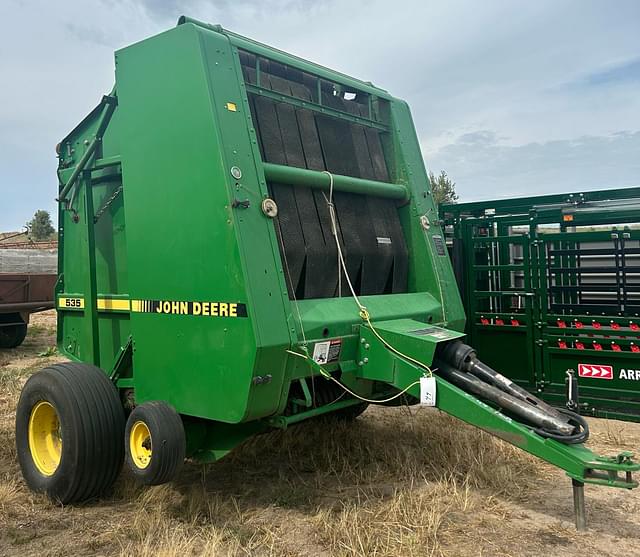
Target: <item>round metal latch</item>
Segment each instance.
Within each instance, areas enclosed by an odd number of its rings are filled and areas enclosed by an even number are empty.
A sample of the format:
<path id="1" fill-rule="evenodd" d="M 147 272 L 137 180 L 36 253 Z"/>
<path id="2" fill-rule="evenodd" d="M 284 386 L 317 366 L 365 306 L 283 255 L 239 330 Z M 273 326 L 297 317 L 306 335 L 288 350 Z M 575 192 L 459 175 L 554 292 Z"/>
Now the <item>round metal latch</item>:
<path id="1" fill-rule="evenodd" d="M 430 226 L 430 222 L 428 217 L 426 215 L 422 215 L 420 218 L 420 222 L 424 230 L 429 230 Z"/>
<path id="2" fill-rule="evenodd" d="M 278 213 L 278 208 L 276 203 L 272 198 L 267 198 L 262 201 L 261 207 L 264 214 L 269 217 L 272 218 L 276 217 Z"/>
<path id="3" fill-rule="evenodd" d="M 240 180 L 242 176 L 242 172 L 240 168 L 236 166 L 232 166 L 230 170 L 230 172 L 233 178 L 237 180 Z"/>

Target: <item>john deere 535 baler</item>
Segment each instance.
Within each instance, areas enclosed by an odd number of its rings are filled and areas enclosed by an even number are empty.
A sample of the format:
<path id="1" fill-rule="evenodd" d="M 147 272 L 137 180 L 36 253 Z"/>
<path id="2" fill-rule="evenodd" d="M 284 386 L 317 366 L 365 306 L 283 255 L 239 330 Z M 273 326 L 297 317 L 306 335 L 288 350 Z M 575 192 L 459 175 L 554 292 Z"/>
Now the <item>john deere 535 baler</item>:
<path id="1" fill-rule="evenodd" d="M 115 89 L 59 144 L 59 278 L 56 291 L 59 348 L 72 362 L 51 366 L 33 376 L 24 387 L 17 413 L 18 455 L 27 484 L 64 503 L 94 497 L 113 483 L 124 459 L 139 480 L 150 485 L 169 481 L 185 458 L 206 462 L 217 460 L 249 436 L 330 412 L 345 419 L 356 417 L 368 403 L 401 404 L 426 403 L 485 430 L 567 471 L 580 498 L 583 482 L 630 488 L 637 486 L 630 473 L 640 468 L 627 453 L 604 459 L 582 446 L 589 431 L 581 417 L 551 408 L 482 363 L 463 341 L 464 315 L 408 105 L 379 88 L 207 24 L 182 17 L 176 28 L 116 52 Z"/>

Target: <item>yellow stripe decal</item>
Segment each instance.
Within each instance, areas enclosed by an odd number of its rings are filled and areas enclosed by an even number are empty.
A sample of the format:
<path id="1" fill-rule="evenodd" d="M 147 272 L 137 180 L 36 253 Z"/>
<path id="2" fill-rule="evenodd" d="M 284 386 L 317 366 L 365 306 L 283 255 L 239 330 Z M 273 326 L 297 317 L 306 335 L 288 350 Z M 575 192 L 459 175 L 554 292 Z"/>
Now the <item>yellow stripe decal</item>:
<path id="1" fill-rule="evenodd" d="M 130 301 L 121 299 L 110 299 L 99 298 L 97 301 L 97 310 L 107 310 L 126 311 L 130 311 Z"/>
<path id="2" fill-rule="evenodd" d="M 247 308 L 245 303 L 217 301 L 201 301 L 151 300 L 135 300 L 104 298 L 98 298 L 96 302 L 97 311 L 129 311 L 139 313 L 144 313 L 172 315 L 185 315 L 230 318 L 242 318 L 247 317 Z M 66 296 L 58 298 L 58 308 L 68 310 L 81 310 L 85 308 L 85 297 L 74 297 Z"/>

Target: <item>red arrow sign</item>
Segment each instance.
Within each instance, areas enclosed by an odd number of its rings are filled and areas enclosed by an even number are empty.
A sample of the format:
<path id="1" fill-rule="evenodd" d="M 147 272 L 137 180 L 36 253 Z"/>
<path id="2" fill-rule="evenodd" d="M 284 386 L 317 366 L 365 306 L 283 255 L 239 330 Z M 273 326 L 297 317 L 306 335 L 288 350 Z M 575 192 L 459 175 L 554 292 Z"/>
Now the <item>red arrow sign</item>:
<path id="1" fill-rule="evenodd" d="M 608 379 L 609 380 L 613 379 L 613 367 L 608 365 L 583 364 L 579 364 L 578 367 L 579 376 L 584 377 L 604 379 Z"/>

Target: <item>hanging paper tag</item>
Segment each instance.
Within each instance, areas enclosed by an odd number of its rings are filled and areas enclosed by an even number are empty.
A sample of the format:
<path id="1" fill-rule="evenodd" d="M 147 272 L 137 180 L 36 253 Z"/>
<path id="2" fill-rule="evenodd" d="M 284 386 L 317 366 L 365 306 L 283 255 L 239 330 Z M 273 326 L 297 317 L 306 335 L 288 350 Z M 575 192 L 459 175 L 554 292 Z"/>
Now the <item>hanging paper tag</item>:
<path id="1" fill-rule="evenodd" d="M 436 405 L 436 382 L 435 377 L 420 377 L 420 404 L 424 406 L 430 406 L 432 407 Z"/>

